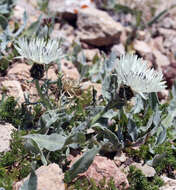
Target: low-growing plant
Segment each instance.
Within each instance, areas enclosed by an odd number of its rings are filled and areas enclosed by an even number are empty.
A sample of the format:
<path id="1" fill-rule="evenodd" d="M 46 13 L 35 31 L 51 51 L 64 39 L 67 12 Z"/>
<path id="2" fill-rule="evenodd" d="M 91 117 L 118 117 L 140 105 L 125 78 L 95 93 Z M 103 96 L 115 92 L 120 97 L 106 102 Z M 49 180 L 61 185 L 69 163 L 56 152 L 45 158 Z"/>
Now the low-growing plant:
<path id="1" fill-rule="evenodd" d="M 33 64 L 30 71 L 32 77 L 33 77 L 40 99 L 38 103 L 42 104 L 46 110 L 41 117 L 39 121 L 40 134 L 30 134 L 23 137 L 29 140 L 28 141 L 29 147 L 34 147 L 35 153 L 40 154 L 43 164 L 47 164 L 49 159 L 50 151 L 59 151 L 68 155 L 70 151 L 70 148 L 82 148 L 87 145 L 88 151 L 84 153 L 82 157 L 75 163 L 72 166 L 65 174 L 65 181 L 68 183 L 72 181 L 80 172 L 84 172 L 89 166 L 98 152 L 101 151 L 109 152 L 122 150 L 125 147 L 134 145 L 140 141 L 145 142 L 149 136 L 156 134 L 156 144 L 162 143 L 165 139 L 166 130 L 161 124 L 162 119 L 158 100 L 155 94 L 150 95 L 147 101 L 146 93 L 157 92 L 165 88 L 165 83 L 162 79 L 162 74 L 147 67 L 146 63 L 142 63 L 143 59 L 138 59 L 137 56 L 131 55 L 122 56 L 119 61 L 113 52 L 108 60 L 106 58 L 103 71 L 101 74 L 103 99 L 99 102 L 93 97 L 95 103 L 86 108 L 87 112 L 85 120 L 79 120 L 69 129 L 64 127 L 65 123 L 68 127 L 73 117 L 73 111 L 69 116 L 65 105 L 68 105 L 70 100 L 60 91 L 61 96 L 59 108 L 51 102 L 48 93 L 49 84 L 53 82 L 48 79 L 44 80 L 44 84 L 41 87 L 39 82 L 47 71 L 51 62 L 60 59 L 63 55 L 61 49 L 58 49 L 56 41 L 46 41 L 42 39 L 35 39 L 29 42 L 24 37 L 17 42 L 16 48 L 21 56 L 32 61 Z M 145 127 L 137 126 L 132 116 L 142 111 L 144 106 L 143 117 L 149 114 L 148 119 Z M 129 112 L 124 109 L 130 99 L 137 94 L 141 95 L 145 99 L 143 100 L 138 96 L 136 100 L 138 102 L 134 108 Z M 108 121 L 113 119 L 117 120 L 115 129 L 108 128 Z M 86 138 L 88 129 L 91 128 L 94 132 L 87 140 Z M 58 78 L 58 79 L 55 83 L 59 84 L 61 90 L 63 86 L 62 80 Z M 28 49 L 30 49 L 30 53 L 28 53 Z M 118 62 L 118 68 L 116 64 Z M 51 52 L 53 56 L 50 55 Z"/>
<path id="2" fill-rule="evenodd" d="M 31 163 L 33 160 L 34 159 L 32 154 L 28 152 L 24 146 L 23 140 L 22 136 L 27 134 L 27 132 L 25 131 L 15 131 L 12 133 L 12 137 L 10 145 L 10 151 L 0 153 L 0 187 L 4 187 L 7 190 L 11 190 L 12 188 L 13 183 L 22 179 L 28 175 L 30 173 L 31 169 Z"/>
<path id="3" fill-rule="evenodd" d="M 73 189 L 80 190 L 118 190 L 115 186 L 113 179 L 110 179 L 108 182 L 105 178 L 100 181 L 98 185 L 92 177 L 91 179 L 83 178 L 81 179 L 77 179 L 74 183 L 69 185 L 67 189 L 70 190 L 75 190 Z"/>
<path id="4" fill-rule="evenodd" d="M 33 111 L 27 104 L 23 104 L 19 105 L 13 96 L 6 97 L 8 96 L 4 95 L 3 96 L 0 102 L 0 121 L 4 121 L 10 123 L 14 126 L 19 129 L 30 129 L 35 128 L 36 124 L 37 123 L 42 112 L 40 105 L 34 105 L 33 107 Z"/>
<path id="5" fill-rule="evenodd" d="M 162 179 L 157 176 L 152 177 L 152 179 L 148 179 L 142 172 L 142 171 L 138 169 L 134 166 L 130 166 L 129 168 L 129 172 L 127 177 L 130 185 L 129 190 L 135 190 L 139 189 L 148 190 L 159 190 L 159 186 L 160 188 L 164 183 Z"/>
<path id="6" fill-rule="evenodd" d="M 122 56 L 118 59 L 113 51 L 109 57 L 104 59 L 99 77 L 99 80 L 102 84 L 102 96 L 97 99 L 95 90 L 82 93 L 77 85 L 70 86 L 68 82 L 58 72 L 58 79 L 52 82 L 48 77 L 48 69 L 53 62 L 58 63 L 60 59 L 65 57 L 59 41 L 50 40 L 48 35 L 46 38 L 35 38 L 31 40 L 24 37 L 19 39 L 14 46 L 21 57 L 31 62 L 30 74 L 36 87 L 39 97 L 36 102 L 31 102 L 29 97 L 25 95 L 25 102 L 22 104 L 23 112 L 19 111 L 19 115 L 14 117 L 19 119 L 18 125 L 23 126 L 30 126 L 36 131 L 23 136 L 27 150 L 35 155 L 35 159 L 40 158 L 44 165 L 54 161 L 58 162 L 65 171 L 68 163 L 66 159 L 72 150 L 84 150 L 84 153 L 80 159 L 72 165 L 70 169 L 65 172 L 65 182 L 69 183 L 76 178 L 78 174 L 87 170 L 94 158 L 98 153 L 106 155 L 126 149 L 144 144 L 152 137 L 152 141 L 150 151 L 154 150 L 154 148 L 163 143 L 167 138 L 167 129 L 173 125 L 175 114 L 175 106 L 167 108 L 173 113 L 171 118 L 167 111 L 163 112 L 156 93 L 166 88 L 162 73 L 148 68 L 146 63 L 141 59 L 134 55 L 127 54 Z M 13 98 L 12 104 L 10 110 L 8 104 L 2 101 L 1 105 L 3 112 L 8 114 L 2 117 L 13 123 L 12 116 L 8 113 L 17 114 L 15 102 Z M 28 184 L 32 184 L 32 178 L 36 180 L 35 173 L 32 169 L 31 177 Z M 127 103 L 133 98 L 136 103 L 133 105 Z M 84 72 L 84 64 L 79 69 Z M 75 53 L 75 60 L 77 64 L 77 53 Z M 31 106 L 33 109 L 29 112 Z"/>

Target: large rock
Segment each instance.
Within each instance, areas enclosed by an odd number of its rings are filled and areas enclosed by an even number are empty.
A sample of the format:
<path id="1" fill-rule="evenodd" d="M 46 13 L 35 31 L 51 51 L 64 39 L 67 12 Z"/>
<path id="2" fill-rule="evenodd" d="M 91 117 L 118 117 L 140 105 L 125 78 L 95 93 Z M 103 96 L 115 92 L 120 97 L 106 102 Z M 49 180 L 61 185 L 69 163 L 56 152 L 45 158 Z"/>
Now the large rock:
<path id="1" fill-rule="evenodd" d="M 42 166 L 36 170 L 37 180 L 37 190 L 65 190 L 65 186 L 63 181 L 64 177 L 63 173 L 59 166 L 56 164 L 51 164 L 47 166 Z M 25 178 L 25 179 L 15 184 L 14 183 L 13 190 L 19 190 L 22 185 L 27 178 Z"/>
<path id="2" fill-rule="evenodd" d="M 21 21 L 22 21 L 23 17 L 23 14 L 25 10 L 28 16 L 28 18 L 27 25 L 28 25 L 32 24 L 35 20 L 36 21 L 39 16 L 40 16 L 41 12 L 37 9 L 35 7 L 37 6 L 37 2 L 32 0 L 18 0 L 17 2 L 16 0 L 16 5 L 13 11 L 13 17 L 18 20 Z"/>
<path id="3" fill-rule="evenodd" d="M 58 0 L 60 1 L 56 0 L 51 0 L 53 1 L 49 1 L 49 7 L 50 11 L 59 15 L 62 15 L 63 18 L 67 20 L 74 20 L 76 17 L 76 15 L 79 9 L 88 7 L 95 7 L 94 3 L 92 2 L 94 1 L 88 0 Z"/>
<path id="4" fill-rule="evenodd" d="M 6 123 L 4 124 L 0 123 L 0 152 L 5 152 L 10 150 L 10 145 L 11 135 L 14 129 L 15 130 L 17 129 L 15 128 L 11 125 L 12 124 Z"/>
<path id="5" fill-rule="evenodd" d="M 61 60 L 61 70 L 65 76 L 67 78 L 71 79 L 78 80 L 80 79 L 80 75 L 77 69 L 73 64 L 73 63 L 67 60 Z"/>
<path id="6" fill-rule="evenodd" d="M 3 87 L 3 88 L 7 89 L 7 94 L 10 96 L 12 96 L 16 98 L 16 100 L 17 98 L 19 103 L 23 103 L 24 101 L 24 95 L 20 82 L 15 80 L 4 80 L 6 81 L 2 81 L 1 84 Z"/>
<path id="7" fill-rule="evenodd" d="M 164 38 L 163 46 L 166 48 L 167 48 L 173 53 L 175 53 L 176 51 L 176 31 L 172 29 L 159 28 L 158 30 L 159 34 L 163 36 Z"/>
<path id="8" fill-rule="evenodd" d="M 81 89 L 84 90 L 88 90 L 90 88 L 94 88 L 97 92 L 97 97 L 100 97 L 102 94 L 102 85 L 97 83 L 93 83 L 89 81 L 85 81 L 87 82 L 82 82 L 81 85 Z"/>
<path id="9" fill-rule="evenodd" d="M 104 46 L 108 46 L 113 44 L 119 41 L 120 35 L 123 30 L 123 26 L 119 23 L 114 21 L 106 12 L 92 8 L 85 8 L 87 9 L 82 9 L 78 11 L 77 25 L 80 31 L 79 33 L 78 31 L 78 37 L 79 35 L 81 41 L 85 42 L 91 45 L 99 47 Z"/>
<path id="10" fill-rule="evenodd" d="M 155 59 L 157 65 L 160 70 L 163 66 L 167 66 L 170 65 L 170 62 L 167 56 L 161 53 L 159 50 L 155 49 L 154 48 L 153 52 Z"/>
<path id="11" fill-rule="evenodd" d="M 116 55 L 116 56 L 120 57 L 120 56 L 125 54 L 125 48 L 123 44 L 121 43 L 117 45 L 114 45 L 111 49 L 111 51 L 115 53 Z"/>
<path id="12" fill-rule="evenodd" d="M 161 177 L 165 184 L 163 185 L 165 186 L 160 187 L 159 190 L 176 190 L 176 180 L 169 178 L 165 176 L 161 176 Z"/>
<path id="13" fill-rule="evenodd" d="M 93 163 L 90 166 L 87 171 L 79 175 L 81 176 L 85 176 L 88 178 L 93 178 L 96 182 L 98 185 L 98 182 L 104 178 L 108 181 L 112 177 L 115 183 L 115 186 L 120 189 L 123 189 L 123 187 L 128 188 L 129 186 L 129 184 L 125 174 L 120 170 L 112 160 L 108 159 L 105 157 L 100 156 L 96 156 L 94 159 Z M 71 165 L 77 160 L 80 158 L 80 154 L 79 156 L 73 158 L 71 155 L 70 158 L 71 156 L 70 160 L 72 160 Z"/>
<path id="14" fill-rule="evenodd" d="M 21 81 L 28 80 L 32 80 L 31 76 L 30 78 L 30 73 L 29 71 L 31 67 L 32 66 L 24 63 L 15 63 L 15 65 L 14 63 L 10 69 L 9 69 L 8 73 L 8 77 L 11 79 L 17 80 L 23 82 Z"/>
<path id="15" fill-rule="evenodd" d="M 96 55 L 99 56 L 100 56 L 100 54 L 99 49 L 85 49 L 83 50 L 84 56 L 85 54 L 86 59 L 88 62 L 92 62 L 92 61 Z M 80 53 L 81 55 L 82 53 L 82 52 Z"/>
<path id="16" fill-rule="evenodd" d="M 148 164 L 143 165 L 140 163 L 132 163 L 132 165 L 141 170 L 146 177 L 154 177 L 154 176 L 156 173 L 155 169 L 153 167 L 146 165 Z"/>
<path id="17" fill-rule="evenodd" d="M 142 55 L 149 53 L 152 53 L 152 49 L 151 48 L 145 41 L 135 40 L 133 45 L 135 50 Z"/>
<path id="18" fill-rule="evenodd" d="M 176 63 L 172 64 L 170 64 L 170 65 L 165 67 L 164 65 L 163 69 L 163 73 L 165 78 L 166 79 L 168 88 L 171 88 L 176 78 L 176 65 L 175 67 Z"/>
<path id="19" fill-rule="evenodd" d="M 54 39 L 59 38 L 63 39 L 62 48 L 67 49 L 65 50 L 69 50 L 72 46 L 72 44 L 75 40 L 75 34 L 74 27 L 66 23 L 64 25 L 57 23 L 54 26 L 54 28 L 51 34 L 51 38 Z"/>

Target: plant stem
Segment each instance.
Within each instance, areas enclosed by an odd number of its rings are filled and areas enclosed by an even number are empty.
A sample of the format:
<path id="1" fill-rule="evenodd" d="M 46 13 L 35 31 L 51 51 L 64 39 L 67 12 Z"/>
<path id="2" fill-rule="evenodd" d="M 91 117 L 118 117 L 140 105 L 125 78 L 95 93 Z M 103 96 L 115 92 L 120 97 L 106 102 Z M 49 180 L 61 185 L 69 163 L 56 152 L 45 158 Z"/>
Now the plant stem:
<path id="1" fill-rule="evenodd" d="M 102 116 L 105 112 L 106 114 L 107 109 L 106 111 L 106 107 L 94 117 L 93 118 L 88 125 L 91 126 L 97 122 Z"/>
<path id="2" fill-rule="evenodd" d="M 40 87 L 39 80 L 35 79 L 35 83 L 38 94 L 40 97 L 44 105 L 47 109 L 52 109 L 52 107 L 48 100 L 45 98 Z"/>
<path id="3" fill-rule="evenodd" d="M 113 108 L 116 108 L 121 109 L 124 105 L 125 104 L 124 100 L 123 100 L 120 98 L 119 98 L 115 101 L 110 101 L 103 110 L 96 115 L 95 114 L 95 118 L 94 116 L 93 119 L 88 123 L 88 127 L 89 127 L 96 123 L 107 111 Z"/>

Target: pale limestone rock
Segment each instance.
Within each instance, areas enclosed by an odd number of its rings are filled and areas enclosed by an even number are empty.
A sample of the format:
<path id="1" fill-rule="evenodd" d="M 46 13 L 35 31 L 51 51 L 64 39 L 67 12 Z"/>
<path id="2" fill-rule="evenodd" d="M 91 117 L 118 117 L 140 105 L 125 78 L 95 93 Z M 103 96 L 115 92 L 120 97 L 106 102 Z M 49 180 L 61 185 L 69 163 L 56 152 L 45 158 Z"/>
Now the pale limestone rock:
<path id="1" fill-rule="evenodd" d="M 53 81 L 54 81 L 58 79 L 57 73 L 54 67 L 55 66 L 51 67 L 48 69 L 48 79 L 52 80 Z"/>
<path id="2" fill-rule="evenodd" d="M 161 53 L 166 53 L 166 49 L 163 47 L 163 43 L 164 41 L 163 36 L 159 36 L 155 38 L 152 38 L 149 43 L 150 45 L 153 49 L 159 49 L 157 50 L 161 51 Z"/>
<path id="3" fill-rule="evenodd" d="M 10 150 L 10 145 L 11 135 L 14 129 L 15 130 L 17 129 L 15 128 L 11 125 L 12 124 L 7 123 L 0 123 L 0 152 L 6 152 Z"/>
<path id="4" fill-rule="evenodd" d="M 146 36 L 146 32 L 142 30 L 138 30 L 137 32 L 137 36 L 138 40 L 140 40 L 144 41 Z"/>
<path id="5" fill-rule="evenodd" d="M 125 154 L 126 153 L 120 152 L 118 152 L 114 158 L 114 162 L 115 162 L 117 166 L 119 166 L 127 160 L 127 158 Z"/>
<path id="6" fill-rule="evenodd" d="M 169 91 L 167 90 L 162 90 L 162 92 L 160 92 L 159 91 L 158 96 L 160 100 L 161 104 L 167 103 L 169 99 Z"/>
<path id="7" fill-rule="evenodd" d="M 135 50 L 139 52 L 139 53 L 143 55 L 143 54 L 152 53 L 152 49 L 151 48 L 145 41 L 135 40 L 133 45 Z"/>
<path id="8" fill-rule="evenodd" d="M 1 85 L 7 89 L 7 92 L 8 96 L 13 96 L 17 99 L 18 99 L 19 104 L 20 103 L 23 103 L 24 101 L 24 95 L 20 82 L 15 80 L 4 80 L 6 81 L 2 81 L 1 84 Z"/>
<path id="9" fill-rule="evenodd" d="M 84 49 L 83 52 L 85 56 L 87 61 L 92 61 L 95 55 L 97 54 L 99 57 L 100 54 L 99 49 Z"/>
<path id="10" fill-rule="evenodd" d="M 47 166 L 42 166 L 36 170 L 37 180 L 37 190 L 65 190 L 65 186 L 63 181 L 64 177 L 64 175 L 62 171 L 58 165 L 54 163 Z M 19 189 L 24 182 L 27 178 L 25 178 L 25 179 L 21 181 L 14 184 L 13 186 L 13 190 L 19 190 Z"/>
<path id="11" fill-rule="evenodd" d="M 97 91 L 97 95 L 98 97 L 102 94 L 101 89 L 102 91 L 102 85 L 97 83 L 93 83 L 89 81 L 85 81 L 87 82 L 82 82 L 81 84 L 81 88 L 82 90 L 86 90 L 92 87 Z"/>
<path id="12" fill-rule="evenodd" d="M 120 57 L 121 55 L 125 54 L 125 48 L 123 44 L 121 43 L 117 45 L 114 45 L 111 49 L 111 51 L 115 53 L 116 55 L 116 56 Z"/>
<path id="13" fill-rule="evenodd" d="M 74 20 L 76 17 L 76 15 L 79 9 L 86 7 L 95 7 L 95 3 L 94 5 L 93 1 L 89 0 L 59 0 L 60 1 L 56 0 L 52 0 L 50 1 L 49 2 L 49 7 L 50 11 L 59 15 L 63 14 L 62 15 L 62 17 L 65 19 L 70 20 Z"/>
<path id="14" fill-rule="evenodd" d="M 28 16 L 27 24 L 28 26 L 33 23 L 33 22 L 37 20 L 41 13 L 40 11 L 36 9 L 37 3 L 36 1 L 32 0 L 18 0 L 17 2 L 16 0 L 16 5 L 14 9 L 13 14 L 14 18 L 16 18 L 18 20 L 22 21 L 24 12 L 25 10 Z"/>
<path id="15" fill-rule="evenodd" d="M 168 17 L 163 18 L 162 22 L 161 22 L 158 24 L 159 26 L 164 28 L 171 29 L 171 28 L 176 29 L 175 20 L 176 22 L 175 18 L 172 18 L 171 15 Z"/>
<path id="16" fill-rule="evenodd" d="M 61 24 L 57 23 L 54 26 L 54 28 L 51 34 L 51 38 L 54 39 L 61 39 L 59 38 L 63 39 L 62 47 L 64 47 L 66 49 L 70 49 L 72 46 L 72 44 L 75 40 L 75 33 L 74 29 L 71 25 L 67 24 L 64 24 L 61 28 L 60 25 Z"/>
<path id="17" fill-rule="evenodd" d="M 169 178 L 165 176 L 161 176 L 161 177 L 165 184 L 163 185 L 165 186 L 160 187 L 159 190 L 176 190 L 176 180 L 174 179 Z"/>
<path id="18" fill-rule="evenodd" d="M 32 78 L 30 76 L 30 71 L 31 65 L 30 65 L 23 63 L 17 63 L 15 64 L 14 64 L 12 68 L 9 69 L 8 73 L 8 77 L 12 78 L 10 79 L 14 78 L 12 79 L 22 81 L 27 80 L 32 80 Z"/>
<path id="19" fill-rule="evenodd" d="M 65 76 L 67 78 L 75 80 L 79 80 L 80 79 L 80 75 L 76 67 L 69 61 L 65 60 L 61 60 L 61 70 Z"/>
<path id="20" fill-rule="evenodd" d="M 153 167 L 146 165 L 148 164 L 143 165 L 140 163 L 134 163 L 130 164 L 141 170 L 146 177 L 153 177 L 156 173 L 155 169 Z"/>
<path id="21" fill-rule="evenodd" d="M 160 35 L 162 35 L 164 38 L 163 46 L 166 48 L 168 48 L 171 52 L 175 53 L 176 51 L 176 31 L 172 29 L 159 28 L 158 30 Z"/>
<path id="22" fill-rule="evenodd" d="M 160 50 L 155 49 L 151 52 L 153 52 L 155 59 L 157 65 L 160 70 L 162 68 L 160 67 L 167 66 L 171 63 L 170 62 L 167 56 L 166 56 L 159 51 Z"/>
<path id="23" fill-rule="evenodd" d="M 107 181 L 108 180 L 112 177 L 115 183 L 115 185 L 119 190 L 124 188 L 121 187 L 125 187 L 126 190 L 129 186 L 129 184 L 125 174 L 120 170 L 112 160 L 108 159 L 105 157 L 100 156 L 96 156 L 94 159 L 93 163 L 90 166 L 87 171 L 79 175 L 80 176 L 85 176 L 88 178 L 93 178 L 97 183 L 105 177 Z M 76 156 L 78 157 L 74 157 L 70 155 L 69 158 L 70 161 L 71 159 L 71 165 L 77 160 L 80 158 L 80 155 Z"/>
<path id="24" fill-rule="evenodd" d="M 79 30 L 78 35 L 81 41 L 85 42 L 88 44 L 99 47 L 104 46 L 112 45 L 120 40 L 120 36 L 123 30 L 124 30 L 123 26 L 119 23 L 113 20 L 106 12 L 92 8 L 85 8 L 87 9 L 83 9 L 79 10 L 78 14 L 77 25 Z"/>

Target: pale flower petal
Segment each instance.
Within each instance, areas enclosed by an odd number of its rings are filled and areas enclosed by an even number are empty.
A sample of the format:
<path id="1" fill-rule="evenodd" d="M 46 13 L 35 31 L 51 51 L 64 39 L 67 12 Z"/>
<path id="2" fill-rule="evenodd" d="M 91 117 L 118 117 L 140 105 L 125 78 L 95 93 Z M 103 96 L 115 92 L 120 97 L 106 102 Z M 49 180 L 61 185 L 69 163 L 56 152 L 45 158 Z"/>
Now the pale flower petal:
<path id="1" fill-rule="evenodd" d="M 25 38 L 20 38 L 17 42 L 15 46 L 15 47 L 20 55 L 22 56 L 19 56 L 30 60 L 31 60 L 36 63 L 41 64 L 48 64 L 52 62 L 64 58 L 62 49 L 58 47 L 58 41 L 54 40 L 48 40 L 48 42 L 47 43 L 44 39 L 38 38 L 33 39 L 29 41 Z"/>
<path id="2" fill-rule="evenodd" d="M 144 59 L 139 58 L 135 55 L 131 54 L 129 54 L 121 56 L 117 63 L 117 67 L 116 70 L 118 78 L 119 83 L 122 84 L 129 86 L 130 86 L 133 91 L 140 94 L 144 97 L 144 93 L 158 92 L 163 90 L 166 88 L 165 81 L 163 81 L 163 76 L 162 72 L 158 72 L 153 69 L 148 68 L 146 61 L 142 60 Z"/>

